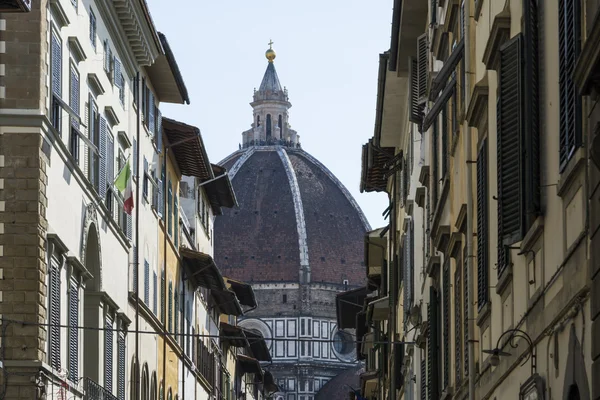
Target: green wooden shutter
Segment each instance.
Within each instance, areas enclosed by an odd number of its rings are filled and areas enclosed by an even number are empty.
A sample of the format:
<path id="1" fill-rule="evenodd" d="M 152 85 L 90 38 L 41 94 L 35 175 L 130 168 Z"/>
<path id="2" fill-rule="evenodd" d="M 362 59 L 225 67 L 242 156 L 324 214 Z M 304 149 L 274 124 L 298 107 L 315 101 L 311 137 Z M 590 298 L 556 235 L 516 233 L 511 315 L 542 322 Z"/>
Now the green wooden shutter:
<path id="1" fill-rule="evenodd" d="M 167 231 L 169 235 L 172 235 L 173 221 L 173 193 L 171 181 L 169 180 L 168 184 L 167 207 Z"/>
<path id="2" fill-rule="evenodd" d="M 165 275 L 164 271 L 161 271 L 161 290 L 160 307 L 161 321 L 164 325 L 165 321 L 165 311 L 166 292 L 165 294 L 166 288 L 166 282 Z"/>
<path id="3" fill-rule="evenodd" d="M 157 311 L 157 300 L 158 294 L 157 289 L 158 291 L 157 273 L 155 271 L 153 274 L 153 311 L 155 315 L 158 315 Z"/>
<path id="4" fill-rule="evenodd" d="M 69 356 L 68 365 L 68 370 L 69 374 L 68 377 L 71 382 L 77 382 L 79 370 L 78 357 L 79 343 L 78 339 L 79 337 L 78 333 L 79 317 L 79 295 L 77 282 L 71 280 L 69 287 L 68 299 L 69 307 L 69 331 L 68 358 Z"/>
<path id="5" fill-rule="evenodd" d="M 178 292 L 175 288 L 174 295 L 174 333 L 176 337 L 177 342 L 178 341 L 179 325 L 179 305 L 180 301 Z"/>
<path id="6" fill-rule="evenodd" d="M 446 258 L 444 263 L 442 289 L 443 287 L 443 365 L 443 390 L 450 384 L 450 258 Z"/>
<path id="7" fill-rule="evenodd" d="M 410 114 L 409 118 L 411 122 L 419 124 L 423 121 L 423 108 L 419 100 L 419 78 L 418 59 L 410 57 L 409 62 L 409 86 L 410 108 Z"/>
<path id="8" fill-rule="evenodd" d="M 479 311 L 488 302 L 489 271 L 488 234 L 489 236 L 488 217 L 488 192 L 487 181 L 488 177 L 487 146 L 487 139 L 484 139 L 478 154 L 477 163 L 477 284 L 478 307 Z"/>
<path id="9" fill-rule="evenodd" d="M 57 261 L 52 257 L 49 280 L 50 286 L 49 306 L 50 310 L 50 323 L 51 325 L 49 329 L 50 337 L 49 343 L 50 347 L 50 363 L 53 368 L 57 370 L 61 370 L 61 331 L 60 327 L 61 321 L 61 311 L 60 307 L 61 299 L 61 287 L 60 268 Z"/>
<path id="10" fill-rule="evenodd" d="M 580 52 L 580 0 L 559 0 L 559 19 L 558 23 L 559 43 L 559 86 L 560 106 L 559 110 L 560 120 L 560 155 L 560 171 L 562 172 L 573 155 L 577 147 L 581 145 L 581 99 L 572 78 L 577 60 Z"/>
<path id="11" fill-rule="evenodd" d="M 174 192 L 174 207 L 173 211 L 174 217 L 174 228 L 173 226 L 174 232 L 174 243 L 176 250 L 179 246 L 179 233 L 180 229 L 179 224 L 179 213 L 178 194 Z"/>
<path id="12" fill-rule="evenodd" d="M 420 365 L 420 399 L 423 400 L 427 400 L 427 375 L 426 370 L 427 366 L 426 362 L 422 357 Z"/>
<path id="13" fill-rule="evenodd" d="M 428 305 L 429 336 L 428 341 L 428 398 L 431 400 L 437 400 L 439 396 L 439 342 L 439 303 L 437 290 L 432 286 L 430 286 L 430 301 Z"/>
<path id="14" fill-rule="evenodd" d="M 524 228 L 524 193 L 523 176 L 524 172 L 522 139 L 523 135 L 523 119 L 522 110 L 524 98 L 523 93 L 522 56 L 522 38 L 520 34 L 502 46 L 500 50 L 500 64 L 497 109 L 498 155 L 498 206 L 499 246 L 512 244 L 522 239 Z M 498 272 L 502 272 L 506 265 L 499 259 Z"/>
<path id="15" fill-rule="evenodd" d="M 172 330 L 172 322 L 173 302 L 173 290 L 172 283 L 173 282 L 169 281 L 168 294 L 168 319 L 167 323 L 168 327 L 168 331 L 171 332 Z"/>
<path id="16" fill-rule="evenodd" d="M 417 46 L 418 68 L 418 93 L 420 102 L 426 102 L 427 96 L 427 88 L 428 66 L 428 41 L 427 34 L 423 34 L 417 38 Z"/>

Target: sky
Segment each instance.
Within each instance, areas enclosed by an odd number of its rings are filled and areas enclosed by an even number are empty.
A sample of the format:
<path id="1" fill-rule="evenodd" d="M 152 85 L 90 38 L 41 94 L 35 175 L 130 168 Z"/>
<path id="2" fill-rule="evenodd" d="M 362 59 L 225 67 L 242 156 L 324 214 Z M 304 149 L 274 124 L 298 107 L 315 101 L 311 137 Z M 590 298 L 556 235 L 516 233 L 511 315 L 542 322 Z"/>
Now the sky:
<path id="1" fill-rule="evenodd" d="M 386 224 L 381 215 L 387 205 L 387 195 L 379 193 L 359 193 L 362 146 L 373 135 L 374 127 L 379 53 L 389 50 L 393 0 L 220 0 L 214 1 L 182 0 L 177 1 L 147 0 L 157 30 L 165 34 L 173 51 L 189 93 L 190 105 L 161 104 L 163 115 L 199 127 L 211 162 L 217 163 L 238 148 L 243 130 L 249 129 L 252 122 L 251 102 L 254 88 L 259 86 L 267 65 L 264 54 L 271 39 L 277 55 L 275 65 L 281 84 L 287 88 L 292 106 L 289 120 L 291 127 L 299 133 L 303 149 L 321 161 L 347 188 L 359 204 L 374 229 Z"/>

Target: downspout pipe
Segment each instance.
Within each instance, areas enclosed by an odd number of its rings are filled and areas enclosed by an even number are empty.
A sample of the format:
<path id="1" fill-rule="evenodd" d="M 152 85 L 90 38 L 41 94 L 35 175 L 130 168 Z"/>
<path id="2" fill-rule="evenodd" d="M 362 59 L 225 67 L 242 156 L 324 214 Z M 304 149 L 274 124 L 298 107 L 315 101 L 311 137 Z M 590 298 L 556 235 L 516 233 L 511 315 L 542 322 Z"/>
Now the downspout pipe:
<path id="1" fill-rule="evenodd" d="M 396 399 L 396 381 L 395 376 L 396 372 L 395 357 L 390 357 L 394 352 L 394 345 L 396 333 L 396 324 L 397 316 L 396 309 L 398 293 L 398 274 L 396 262 L 396 230 L 398 211 L 398 203 L 399 199 L 396 198 L 397 192 L 397 178 L 398 174 L 394 172 L 392 186 L 392 199 L 394 200 L 390 217 L 390 247 L 389 251 L 390 257 L 388 265 L 391 266 L 390 277 L 389 282 L 391 283 L 389 292 L 390 304 L 390 316 L 388 328 L 388 359 L 383 362 L 389 362 L 390 367 L 388 375 L 390 391 L 388 399 Z"/>
<path id="2" fill-rule="evenodd" d="M 472 292 L 475 274 L 473 260 L 475 256 L 473 253 L 473 228 L 474 224 L 473 201 L 473 164 L 471 159 L 473 155 L 472 150 L 472 130 L 465 118 L 464 124 L 465 140 L 466 176 L 467 202 L 467 214 L 466 241 L 467 251 L 468 289 Z M 474 301 L 467 302 L 468 311 L 468 400 L 475 400 L 475 349 L 474 324 L 475 318 Z M 465 60 L 465 77 L 464 81 L 465 89 L 465 108 L 469 105 L 471 97 L 471 78 L 472 74 L 470 53 L 471 21 L 471 0 L 464 0 L 464 13 L 466 17 L 465 26 L 465 36 L 464 40 L 465 48 L 464 54 Z"/>
<path id="3" fill-rule="evenodd" d="M 139 301 L 139 283 L 140 279 L 139 268 L 139 224 L 140 204 L 139 181 L 140 139 L 140 132 L 141 116 L 140 109 L 138 106 L 136 113 L 136 144 L 138 148 L 136 152 L 136 157 L 133 161 L 135 164 L 135 170 L 138 174 L 137 179 L 138 186 L 136 187 L 135 194 L 135 260 L 134 271 L 135 269 L 137 279 L 135 283 L 135 341 L 135 364 L 136 371 L 134 371 L 135 375 L 135 382 L 134 399 L 140 400 L 140 363 L 139 350 L 140 346 L 139 339 L 139 310 L 140 306 Z M 138 71 L 136 75 L 138 90 L 138 99 L 139 97 L 139 89 L 141 86 L 141 81 L 140 72 Z"/>

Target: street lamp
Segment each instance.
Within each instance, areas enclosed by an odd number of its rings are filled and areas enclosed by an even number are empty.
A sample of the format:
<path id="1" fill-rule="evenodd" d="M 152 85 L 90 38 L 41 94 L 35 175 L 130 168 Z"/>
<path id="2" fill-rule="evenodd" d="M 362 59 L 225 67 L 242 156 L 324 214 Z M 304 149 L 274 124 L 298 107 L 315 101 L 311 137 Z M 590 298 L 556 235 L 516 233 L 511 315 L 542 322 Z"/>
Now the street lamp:
<path id="1" fill-rule="evenodd" d="M 527 333 L 519 329 L 510 329 L 503 333 L 498 339 L 496 347 L 490 350 L 483 350 L 483 352 L 490 355 L 490 364 L 495 367 L 499 365 L 501 356 L 504 357 L 511 356 L 511 354 L 500 349 L 500 345 L 502 338 L 508 334 L 512 334 L 509 340 L 510 347 L 517 349 L 516 338 L 523 338 L 528 343 L 529 347 L 528 354 L 521 365 L 522 367 L 531 356 L 531 374 L 534 375 L 536 370 L 536 355 L 532 340 Z"/>

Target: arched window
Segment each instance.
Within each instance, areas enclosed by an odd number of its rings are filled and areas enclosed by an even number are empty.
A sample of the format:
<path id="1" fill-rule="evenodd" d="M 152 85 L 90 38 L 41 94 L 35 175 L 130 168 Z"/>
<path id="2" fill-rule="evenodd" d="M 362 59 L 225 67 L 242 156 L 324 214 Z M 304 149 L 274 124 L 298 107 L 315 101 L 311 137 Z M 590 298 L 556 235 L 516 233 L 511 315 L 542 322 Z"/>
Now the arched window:
<path id="1" fill-rule="evenodd" d="M 282 115 L 279 115 L 278 119 L 279 133 L 279 139 L 282 139 L 283 137 L 283 126 Z"/>
<path id="2" fill-rule="evenodd" d="M 171 388 L 168 389 L 167 400 L 172 400 L 172 392 Z"/>
<path id="3" fill-rule="evenodd" d="M 164 384 L 161 380 L 161 382 L 158 395 L 159 399 L 160 400 L 164 400 Z"/>
<path id="4" fill-rule="evenodd" d="M 267 119 L 266 134 L 266 138 L 269 139 L 271 138 L 272 134 L 272 119 L 270 114 L 267 114 Z"/>
<path id="5" fill-rule="evenodd" d="M 151 380 L 150 395 L 150 400 L 157 400 L 157 389 L 156 382 L 157 384 L 156 377 L 156 372 L 153 372 Z"/>
<path id="6" fill-rule="evenodd" d="M 141 400 L 149 400 L 148 385 L 148 374 L 147 365 L 144 365 L 142 374 L 141 389 Z"/>
<path id="7" fill-rule="evenodd" d="M 260 127 L 260 115 L 257 115 L 256 126 L 259 127 Z"/>

